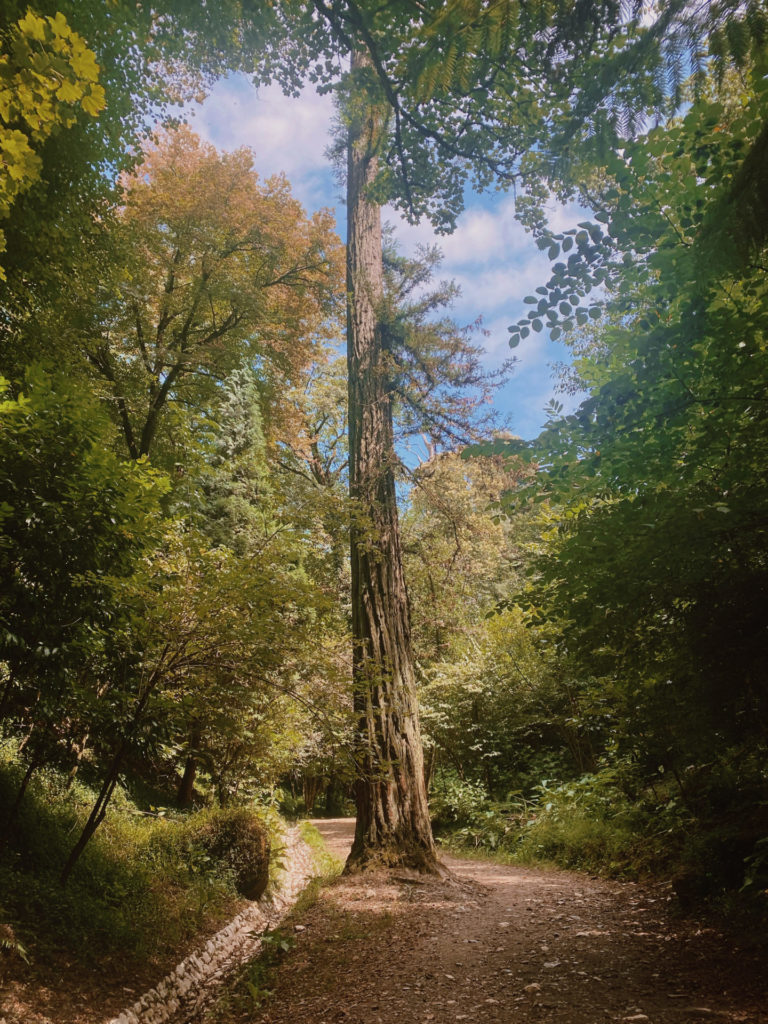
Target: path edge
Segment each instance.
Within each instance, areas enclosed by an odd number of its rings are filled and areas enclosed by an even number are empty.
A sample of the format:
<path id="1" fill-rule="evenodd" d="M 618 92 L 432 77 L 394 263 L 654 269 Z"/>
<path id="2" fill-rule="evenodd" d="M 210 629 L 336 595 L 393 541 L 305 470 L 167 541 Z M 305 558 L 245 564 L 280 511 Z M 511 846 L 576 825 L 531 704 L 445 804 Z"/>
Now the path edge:
<path id="1" fill-rule="evenodd" d="M 312 850 L 301 837 L 299 826 L 285 830 L 284 869 L 276 883 L 261 900 L 254 902 L 199 948 L 188 955 L 154 987 L 148 990 L 130 1006 L 109 1019 L 105 1024 L 167 1024 L 183 1014 L 186 1019 L 197 1014 L 215 998 L 223 982 L 241 965 L 254 957 L 260 950 L 264 932 L 274 928 L 286 915 L 310 880 L 317 874 Z"/>

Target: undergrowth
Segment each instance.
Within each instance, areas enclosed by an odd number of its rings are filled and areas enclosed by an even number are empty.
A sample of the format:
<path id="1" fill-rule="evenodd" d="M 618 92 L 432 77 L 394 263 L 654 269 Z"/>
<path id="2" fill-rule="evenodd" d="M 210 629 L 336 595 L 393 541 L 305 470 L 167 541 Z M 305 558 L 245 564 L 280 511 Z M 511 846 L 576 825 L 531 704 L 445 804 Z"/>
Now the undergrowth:
<path id="1" fill-rule="evenodd" d="M 95 792 L 79 780 L 67 787 L 65 779 L 52 771 L 40 771 L 28 788 L 17 821 L 0 855 L 0 923 L 10 928 L 35 965 L 55 955 L 86 963 L 99 963 L 113 955 L 137 963 L 175 951 L 201 931 L 210 929 L 235 911 L 239 899 L 236 888 L 240 866 L 248 866 L 248 854 L 230 850 L 223 857 L 211 837 L 232 833 L 232 811 L 208 810 L 187 814 L 159 809 L 149 813 L 139 810 L 122 790 L 116 791 L 105 819 L 81 857 L 65 889 L 59 882 L 60 871 L 92 804 Z M 7 754 L 0 762 L 0 814 L 4 819 L 19 783 L 20 769 Z M 238 808 L 238 816 L 256 813 Z"/>
<path id="2" fill-rule="evenodd" d="M 747 826 L 736 805 L 720 810 L 710 780 L 696 789 L 692 780 L 685 795 L 673 781 L 652 790 L 634 789 L 614 767 L 564 783 L 542 782 L 526 799 L 518 792 L 503 802 L 489 800 L 480 786 L 454 781 L 432 800 L 436 835 L 442 844 L 459 853 L 487 855 L 509 863 L 554 865 L 608 876 L 632 879 L 650 878 L 671 880 L 683 904 L 711 900 L 750 901 L 764 909 L 768 892 L 768 841 Z"/>

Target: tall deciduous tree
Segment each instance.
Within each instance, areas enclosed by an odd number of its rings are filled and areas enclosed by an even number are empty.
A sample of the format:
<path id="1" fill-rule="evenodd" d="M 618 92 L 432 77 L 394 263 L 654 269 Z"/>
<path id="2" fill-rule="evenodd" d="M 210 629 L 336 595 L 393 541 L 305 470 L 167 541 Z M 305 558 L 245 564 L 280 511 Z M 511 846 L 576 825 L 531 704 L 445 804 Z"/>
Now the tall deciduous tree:
<path id="1" fill-rule="evenodd" d="M 150 452 L 168 401 L 215 400 L 216 385 L 245 358 L 265 366 L 265 374 L 290 380 L 309 360 L 327 318 L 333 313 L 340 288 L 340 247 L 327 210 L 307 218 L 282 176 L 261 184 L 252 169 L 252 154 L 244 149 L 221 155 L 184 127 L 161 135 L 159 143 L 146 149 L 143 161 L 125 181 L 125 200 L 118 227 L 123 260 L 100 310 L 99 335 L 87 344 L 86 356 L 107 383 L 131 457 L 137 458 Z"/>

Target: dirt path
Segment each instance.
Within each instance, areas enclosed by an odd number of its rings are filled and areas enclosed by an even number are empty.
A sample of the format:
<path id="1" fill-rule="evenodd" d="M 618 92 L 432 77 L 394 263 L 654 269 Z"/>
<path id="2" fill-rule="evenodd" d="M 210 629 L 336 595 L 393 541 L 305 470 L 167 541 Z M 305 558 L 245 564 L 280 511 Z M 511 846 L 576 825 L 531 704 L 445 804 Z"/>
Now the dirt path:
<path id="1" fill-rule="evenodd" d="M 768 1022 L 768 971 L 754 949 L 737 948 L 713 928 L 673 915 L 665 891 L 589 878 L 575 873 L 523 869 L 445 858 L 457 880 L 415 883 L 397 874 L 343 878 L 324 890 L 296 929 L 296 946 L 277 971 L 274 994 L 266 1006 L 244 1018 L 253 1024 L 446 1024 L 461 1021 L 513 1024 L 600 1024 L 611 1021 L 657 1024 L 696 1024 L 701 1021 Z M 315 822 L 332 852 L 343 858 L 351 842 L 353 823 L 344 819 Z"/>

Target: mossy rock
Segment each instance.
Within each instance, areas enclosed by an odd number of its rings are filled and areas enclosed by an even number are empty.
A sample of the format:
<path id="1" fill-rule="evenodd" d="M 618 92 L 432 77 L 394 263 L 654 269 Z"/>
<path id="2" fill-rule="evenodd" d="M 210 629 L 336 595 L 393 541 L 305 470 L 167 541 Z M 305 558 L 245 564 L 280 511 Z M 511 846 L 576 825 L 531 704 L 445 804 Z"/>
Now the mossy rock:
<path id="1" fill-rule="evenodd" d="M 228 866 L 233 872 L 238 893 L 250 900 L 258 900 L 266 889 L 269 880 L 270 836 L 265 826 L 251 809 L 240 807 L 221 809 L 214 812 L 196 830 L 196 840 L 211 858 Z"/>

